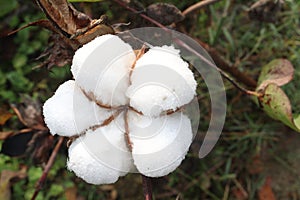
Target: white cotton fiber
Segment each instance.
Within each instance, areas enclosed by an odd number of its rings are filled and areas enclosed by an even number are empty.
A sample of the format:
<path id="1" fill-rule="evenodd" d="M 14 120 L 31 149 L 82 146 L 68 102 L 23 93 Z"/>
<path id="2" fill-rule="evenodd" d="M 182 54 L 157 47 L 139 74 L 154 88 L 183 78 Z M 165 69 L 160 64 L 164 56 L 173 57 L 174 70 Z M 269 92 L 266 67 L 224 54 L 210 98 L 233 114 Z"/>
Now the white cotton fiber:
<path id="1" fill-rule="evenodd" d="M 86 133 L 86 135 L 78 139 L 73 143 L 69 149 L 69 157 L 68 166 L 69 170 L 74 171 L 76 175 L 80 177 L 89 183 L 98 184 L 106 184 L 115 182 L 119 176 L 123 176 L 129 172 L 132 172 L 135 168 L 133 164 L 132 156 L 127 147 L 123 131 L 124 124 L 121 120 L 117 120 L 112 122 L 106 126 L 99 128 L 94 131 L 91 130 Z M 117 124 L 116 122 L 120 122 L 122 124 Z"/>
<path id="2" fill-rule="evenodd" d="M 43 113 L 45 120 L 45 122 L 50 131 L 53 135 L 57 134 L 61 136 L 65 136 L 69 137 L 80 133 L 91 126 L 102 123 L 107 118 L 112 115 L 111 111 L 106 109 L 100 108 L 93 102 L 89 101 L 79 88 L 78 88 L 73 80 L 71 80 L 66 82 L 59 86 L 54 95 L 46 101 L 43 107 Z"/>
<path id="3" fill-rule="evenodd" d="M 129 120 L 130 138 L 133 144 L 132 156 L 133 156 L 134 163 L 140 173 L 150 177 L 157 177 L 164 176 L 175 170 L 180 165 L 186 154 L 192 141 L 193 136 L 190 121 L 183 113 L 179 112 L 173 114 L 155 118 L 140 115 L 130 111 Z"/>
<path id="4" fill-rule="evenodd" d="M 93 92 L 97 100 L 107 105 L 116 106 L 127 104 L 128 100 L 125 94 L 129 84 L 129 71 L 135 60 L 135 55 L 130 45 L 121 40 L 118 36 L 108 34 L 103 36 L 98 37 L 86 45 L 85 45 L 76 52 L 74 57 L 71 69 L 76 82 L 83 89 L 88 92 Z"/>
<path id="5" fill-rule="evenodd" d="M 139 111 L 146 115 L 157 116 L 161 111 L 174 110 L 179 107 L 188 103 L 192 100 L 195 94 L 196 84 L 192 71 L 188 68 L 188 64 L 179 56 L 179 51 L 170 46 L 164 46 L 162 47 L 154 47 L 147 52 L 137 61 L 131 77 L 131 81 L 132 83 L 128 89 L 126 94 L 130 99 L 130 105 Z"/>
<path id="6" fill-rule="evenodd" d="M 106 35 L 104 35 L 100 38 L 101 37 L 96 38 L 90 42 L 85 44 L 75 52 L 75 54 L 73 57 L 72 65 L 71 67 L 71 71 L 73 75 L 73 76 L 76 80 L 79 71 L 80 71 L 81 68 L 83 63 L 90 54 L 99 46 L 104 42 L 114 36 L 111 35 L 109 34 Z"/>
<path id="7" fill-rule="evenodd" d="M 98 161 L 97 160 L 87 149 L 87 147 L 79 140 L 81 139 L 77 139 L 77 140 L 73 142 L 69 148 L 69 158 L 67 164 L 68 169 L 73 172 L 79 177 L 91 184 L 108 184 L 113 183 L 117 181 L 120 175 L 120 172 L 113 169 L 104 165 Z"/>

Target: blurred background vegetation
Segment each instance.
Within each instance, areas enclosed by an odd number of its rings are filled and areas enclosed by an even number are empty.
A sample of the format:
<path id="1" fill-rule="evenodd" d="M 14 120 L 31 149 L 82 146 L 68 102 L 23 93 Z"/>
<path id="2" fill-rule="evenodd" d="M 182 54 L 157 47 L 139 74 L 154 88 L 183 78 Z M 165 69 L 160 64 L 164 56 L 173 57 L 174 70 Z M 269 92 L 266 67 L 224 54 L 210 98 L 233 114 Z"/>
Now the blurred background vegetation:
<path id="1" fill-rule="evenodd" d="M 153 179 L 154 199 L 211 199 L 218 200 L 235 199 L 239 200 L 250 199 L 300 199 L 300 135 L 280 123 L 271 119 L 258 108 L 250 98 L 244 95 L 224 79 L 227 95 L 227 118 L 221 138 L 212 152 L 202 160 L 197 157 L 201 140 L 195 140 L 187 157 L 179 168 L 169 176 Z M 0 139 L 0 173 L 0 199 L 30 199 L 34 192 L 37 181 L 41 176 L 46 163 L 57 139 L 56 137 L 49 139 L 49 134 L 35 129 L 25 130 L 40 113 L 40 108 L 44 101 L 51 96 L 60 83 L 72 78 L 69 70 L 70 66 L 46 68 L 40 67 L 41 61 L 37 59 L 49 45 L 50 32 L 39 27 L 29 27 L 11 36 L 0 38 Z M 294 80 L 283 88 L 291 100 L 294 113 L 300 113 L 300 19 L 299 14 L 300 2 L 296 0 L 281 1 L 280 8 L 265 7 L 259 19 L 249 15 L 248 9 L 257 1 L 223 0 L 189 14 L 186 19 L 178 24 L 190 36 L 201 40 L 217 50 L 220 56 L 235 68 L 256 80 L 263 65 L 275 58 L 286 58 L 292 62 L 295 68 Z M 141 177 L 136 174 L 127 175 L 113 185 L 93 186 L 85 183 L 66 170 L 66 145 L 62 146 L 37 199 L 64 199 L 68 200 L 79 199 L 143 199 Z M 2 35 L 36 20 L 46 18 L 34 1 L 24 0 L 0 0 L 0 31 Z M 76 8 L 97 18 L 102 14 L 108 15 L 110 24 L 132 22 L 128 28 L 143 26 L 143 22 L 137 14 L 131 13 L 110 0 L 105 0 L 94 3 L 75 3 Z M 208 110 L 210 103 L 208 94 L 201 93 L 202 100 L 199 106 L 202 112 L 199 133 L 205 132 L 210 118 Z M 166 1 L 142 0 L 134 2 L 143 8 L 157 2 L 172 3 L 182 11 L 198 1 L 172 0 Z M 14 110 L 20 111 L 26 123 L 21 121 Z M 200 91 L 205 91 L 205 85 L 199 82 Z M 33 113 L 37 114 L 33 117 L 29 116 Z"/>

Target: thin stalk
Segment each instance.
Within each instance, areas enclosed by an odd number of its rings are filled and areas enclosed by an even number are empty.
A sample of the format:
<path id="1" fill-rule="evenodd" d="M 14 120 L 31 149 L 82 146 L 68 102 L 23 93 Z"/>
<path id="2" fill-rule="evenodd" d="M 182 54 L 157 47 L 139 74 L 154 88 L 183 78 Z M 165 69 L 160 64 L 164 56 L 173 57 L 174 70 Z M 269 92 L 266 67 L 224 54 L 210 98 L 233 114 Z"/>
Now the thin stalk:
<path id="1" fill-rule="evenodd" d="M 145 200 L 150 200 L 154 199 L 152 197 L 152 183 L 151 178 L 143 175 L 141 175 L 142 177 L 143 190 L 144 194 Z"/>
<path id="2" fill-rule="evenodd" d="M 42 175 L 38 181 L 36 185 L 36 188 L 32 197 L 31 200 L 35 200 L 40 190 L 41 190 L 44 183 L 51 168 L 54 163 L 55 159 L 62 144 L 64 139 L 64 137 L 60 137 L 47 163 L 45 167 Z"/>

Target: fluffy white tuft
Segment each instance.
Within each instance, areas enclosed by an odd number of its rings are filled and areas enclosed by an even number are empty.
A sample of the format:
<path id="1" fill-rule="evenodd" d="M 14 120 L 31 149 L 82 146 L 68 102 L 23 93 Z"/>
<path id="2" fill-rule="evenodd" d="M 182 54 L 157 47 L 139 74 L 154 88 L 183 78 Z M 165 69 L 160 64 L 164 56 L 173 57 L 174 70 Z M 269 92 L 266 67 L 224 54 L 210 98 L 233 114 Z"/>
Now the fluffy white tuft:
<path id="1" fill-rule="evenodd" d="M 158 116 L 162 111 L 171 110 L 175 110 L 179 107 L 188 103 L 192 100 L 195 94 L 196 84 L 192 71 L 188 68 L 188 64 L 180 56 L 178 50 L 171 46 L 165 46 L 161 47 L 154 47 L 147 52 L 137 61 L 131 77 L 131 84 L 127 91 L 127 95 L 130 99 L 130 105 L 139 111 L 146 115 L 153 116 Z"/>
<path id="2" fill-rule="evenodd" d="M 71 69 L 77 84 L 87 92 L 93 92 L 98 101 L 99 101 L 107 105 L 116 106 L 123 105 L 129 102 L 125 94 L 129 84 L 129 71 L 136 58 L 131 46 L 123 41 L 117 36 L 110 34 L 98 37 L 86 45 L 85 45 L 77 51 L 73 59 L 73 63 Z"/>
<path id="3" fill-rule="evenodd" d="M 57 134 L 61 136 L 66 136 L 68 137 L 76 135 L 93 125 L 100 124 L 113 113 L 109 110 L 100 108 L 93 102 L 89 101 L 79 88 L 78 88 L 73 80 L 70 80 L 59 86 L 54 95 L 46 101 L 43 107 L 43 113 L 46 124 L 50 131 L 53 135 Z"/>
<path id="4" fill-rule="evenodd" d="M 75 174 L 85 180 L 86 182 L 96 184 L 104 184 L 113 183 L 117 180 L 119 176 L 123 176 L 135 169 L 133 165 L 132 157 L 127 147 L 122 127 L 124 127 L 124 121 L 118 119 L 106 126 L 99 128 L 94 131 L 90 130 L 85 135 L 73 142 L 69 150 L 68 169 L 75 172 Z"/>
<path id="5" fill-rule="evenodd" d="M 182 113 L 175 113 L 170 115 L 166 115 L 162 117 L 152 118 L 140 115 L 130 111 L 129 120 L 130 139 L 133 144 L 132 154 L 134 161 L 134 163 L 140 173 L 150 177 L 157 177 L 164 176 L 175 170 L 180 164 L 184 158 L 188 150 L 193 137 L 190 120 Z"/>
<path id="6" fill-rule="evenodd" d="M 85 145 L 79 140 L 81 139 L 77 139 L 77 140 L 73 142 L 69 148 L 69 158 L 67 164 L 67 166 L 70 171 L 74 171 L 75 174 L 87 182 L 93 184 L 106 184 L 113 183 L 117 181 L 120 175 L 120 172 L 112 169 L 101 163 L 96 160 L 87 150 Z"/>

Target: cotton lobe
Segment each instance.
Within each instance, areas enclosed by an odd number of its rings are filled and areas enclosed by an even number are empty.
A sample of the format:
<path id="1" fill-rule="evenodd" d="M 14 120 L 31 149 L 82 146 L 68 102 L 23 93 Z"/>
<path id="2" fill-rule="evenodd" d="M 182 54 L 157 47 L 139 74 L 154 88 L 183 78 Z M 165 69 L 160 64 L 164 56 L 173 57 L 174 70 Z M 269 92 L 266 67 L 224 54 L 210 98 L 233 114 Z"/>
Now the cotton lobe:
<path id="1" fill-rule="evenodd" d="M 120 176 L 123 176 L 130 172 L 138 172 L 147 176 L 156 177 L 167 175 L 178 167 L 186 155 L 193 138 L 190 119 L 180 111 L 181 107 L 189 103 L 195 95 L 196 87 L 196 82 L 186 62 L 180 56 L 180 52 L 171 46 L 155 47 L 151 48 L 137 60 L 136 56 L 131 46 L 123 41 L 117 36 L 108 34 L 98 37 L 75 52 L 71 69 L 75 80 L 68 81 L 59 86 L 55 94 L 44 103 L 43 112 L 47 126 L 52 134 L 70 137 L 74 140 L 68 150 L 69 158 L 67 164 L 68 169 L 87 182 L 93 184 L 106 184 L 116 182 Z"/>

